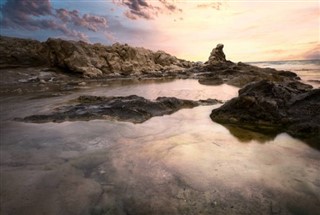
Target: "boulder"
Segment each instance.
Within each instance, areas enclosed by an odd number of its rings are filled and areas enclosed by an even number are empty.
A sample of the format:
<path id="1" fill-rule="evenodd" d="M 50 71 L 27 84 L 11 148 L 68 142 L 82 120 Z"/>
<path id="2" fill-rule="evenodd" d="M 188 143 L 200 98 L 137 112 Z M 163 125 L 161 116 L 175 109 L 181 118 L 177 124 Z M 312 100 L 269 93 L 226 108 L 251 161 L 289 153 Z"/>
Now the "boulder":
<path id="1" fill-rule="evenodd" d="M 219 108 L 213 110 L 210 116 L 212 120 L 222 124 L 237 126 L 261 132 L 274 133 L 286 132 L 295 137 L 311 140 L 311 142 L 315 142 L 320 143 L 320 89 L 314 89 L 309 85 L 298 82 L 287 82 L 279 83 L 263 80 L 264 81 L 254 82 L 239 90 L 239 96 L 229 101 Z"/>
<path id="2" fill-rule="evenodd" d="M 106 64 L 105 60 L 100 57 L 101 56 L 94 54 L 95 50 L 90 48 L 89 45 L 83 42 L 66 41 L 59 39 L 48 39 L 46 43 L 50 48 L 51 52 L 51 59 L 52 65 L 74 72 L 79 73 L 84 77 L 92 78 L 100 76 L 104 73 L 99 69 Z"/>

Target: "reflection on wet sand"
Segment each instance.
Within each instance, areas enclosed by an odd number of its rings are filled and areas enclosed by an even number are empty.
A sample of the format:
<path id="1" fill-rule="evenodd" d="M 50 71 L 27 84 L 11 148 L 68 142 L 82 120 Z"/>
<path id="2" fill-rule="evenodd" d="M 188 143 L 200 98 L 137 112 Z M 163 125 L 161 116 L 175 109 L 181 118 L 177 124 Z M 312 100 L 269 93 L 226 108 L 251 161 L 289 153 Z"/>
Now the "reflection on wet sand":
<path id="1" fill-rule="evenodd" d="M 320 152 L 310 147 L 303 142 L 283 133 L 270 138 L 243 130 L 228 129 L 211 121 L 209 116 L 212 109 L 218 106 L 205 106 L 181 110 L 171 115 L 153 118 L 141 124 L 136 125 L 124 122 L 97 120 L 86 122 L 71 122 L 38 124 L 15 122 L 8 119 L 17 115 L 24 116 L 37 111 L 44 111 L 50 106 L 69 100 L 70 96 L 61 98 L 39 99 L 30 107 L 25 105 L 31 100 L 20 100 L 17 106 L 10 100 L 11 111 L 7 110 L 6 120 L 1 122 L 1 214 L 117 214 L 121 215 L 132 214 L 285 214 L 316 214 L 320 209 L 320 185 L 319 172 Z M 191 99 L 201 99 L 210 95 L 213 88 L 200 86 L 194 81 L 195 94 L 190 95 Z M 114 89 L 105 88 L 104 94 L 117 92 L 121 94 L 141 92 L 134 86 Z M 175 81 L 163 87 L 151 86 L 156 95 L 174 88 Z M 179 86 L 190 84 L 185 90 L 177 88 L 175 96 L 186 95 L 193 84 L 181 81 Z M 103 90 L 99 88 L 95 94 L 102 94 Z M 237 133 L 238 137 L 233 136 L 230 132 Z M 219 88 L 214 88 L 216 95 Z M 145 85 L 144 92 L 149 88 Z M 88 91 L 95 93 L 92 88 Z"/>
<path id="2" fill-rule="evenodd" d="M 243 128 L 232 125 L 224 124 L 223 126 L 229 130 L 230 134 L 231 134 L 238 139 L 238 141 L 246 143 L 247 142 L 256 141 L 261 143 L 265 143 L 274 140 L 279 134 L 283 133 L 281 130 L 269 129 L 262 130 L 261 128 L 254 128 L 251 130 L 247 128 Z M 317 138 L 302 139 L 300 140 L 312 147 L 319 150 L 320 148 L 318 142 L 319 142 L 319 138 L 315 137 Z"/>
<path id="3" fill-rule="evenodd" d="M 231 125 L 222 125 L 229 130 L 231 134 L 235 137 L 241 142 L 250 142 L 254 140 L 258 142 L 263 143 L 270 141 L 272 141 L 277 135 L 277 133 L 272 133 L 270 132 L 267 134 L 246 129 Z"/>

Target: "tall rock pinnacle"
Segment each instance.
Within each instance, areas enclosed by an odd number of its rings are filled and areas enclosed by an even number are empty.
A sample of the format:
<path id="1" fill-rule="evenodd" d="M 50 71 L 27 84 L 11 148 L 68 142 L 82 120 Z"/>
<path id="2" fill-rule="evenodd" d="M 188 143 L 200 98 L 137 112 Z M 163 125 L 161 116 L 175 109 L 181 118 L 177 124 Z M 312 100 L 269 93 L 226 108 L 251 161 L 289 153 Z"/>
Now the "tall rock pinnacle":
<path id="1" fill-rule="evenodd" d="M 223 49 L 224 45 L 222 44 L 218 44 L 211 52 L 210 56 L 209 57 L 208 62 L 209 66 L 211 64 L 215 64 L 223 62 L 226 62 L 225 53 L 224 55 Z"/>

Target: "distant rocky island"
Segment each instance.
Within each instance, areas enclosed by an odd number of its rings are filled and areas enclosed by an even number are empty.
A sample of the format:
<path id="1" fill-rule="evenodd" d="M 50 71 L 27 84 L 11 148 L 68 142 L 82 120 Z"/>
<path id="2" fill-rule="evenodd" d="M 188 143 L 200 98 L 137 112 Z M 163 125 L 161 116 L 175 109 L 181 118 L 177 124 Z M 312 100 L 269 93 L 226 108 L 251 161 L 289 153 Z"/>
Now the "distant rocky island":
<path id="1" fill-rule="evenodd" d="M 90 44 L 80 41 L 67 41 L 60 39 L 48 39 L 45 43 L 33 40 L 13 38 L 0 36 L 0 68 L 2 76 L 1 85 L 1 94 L 18 94 L 48 91 L 55 89 L 61 92 L 78 88 L 92 81 L 123 79 L 139 80 L 152 78 L 173 79 L 181 78 L 185 79 L 190 78 L 198 80 L 200 84 L 211 85 L 229 84 L 240 88 L 238 97 L 227 102 L 219 108 L 212 111 L 211 119 L 222 124 L 242 127 L 263 132 L 278 132 L 285 131 L 294 136 L 312 141 L 314 143 L 320 143 L 320 89 L 312 89 L 312 86 L 300 82 L 300 78 L 295 73 L 288 71 L 280 71 L 270 68 L 261 68 L 240 62 L 235 63 L 226 59 L 222 44 L 218 44 L 212 51 L 205 63 L 195 62 L 179 59 L 163 51 L 153 51 L 143 48 L 138 48 L 117 43 L 110 46 L 105 46 L 101 44 Z M 140 123 L 153 116 L 171 113 L 181 108 L 201 105 L 206 102 L 182 100 L 174 98 L 163 98 L 154 102 L 139 97 L 121 98 L 98 98 L 90 97 L 90 101 L 79 99 L 77 106 L 70 106 L 67 111 L 55 113 L 48 116 L 29 116 L 22 120 L 31 122 L 63 121 L 67 119 L 77 120 L 101 118 L 107 112 L 109 117 Z M 131 116 L 124 116 L 116 111 L 117 106 L 112 106 L 113 110 L 101 110 L 114 99 L 123 106 L 128 108 L 122 113 L 127 113 Z M 132 113 L 137 114 L 137 109 L 130 106 L 130 104 L 137 104 L 146 108 L 138 111 L 140 115 L 137 119 Z M 77 108 L 85 106 L 85 110 L 91 110 L 77 115 Z M 90 104 L 95 106 L 100 105 L 101 109 L 90 109 Z M 212 104 L 213 99 L 208 103 Z"/>

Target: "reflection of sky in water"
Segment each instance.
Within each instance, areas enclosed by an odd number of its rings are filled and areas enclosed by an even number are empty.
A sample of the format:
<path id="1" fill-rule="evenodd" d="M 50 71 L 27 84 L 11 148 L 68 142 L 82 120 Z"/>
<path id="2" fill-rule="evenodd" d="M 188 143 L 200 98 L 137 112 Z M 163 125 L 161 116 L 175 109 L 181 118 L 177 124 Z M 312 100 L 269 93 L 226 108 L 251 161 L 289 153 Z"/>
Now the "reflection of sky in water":
<path id="1" fill-rule="evenodd" d="M 228 129 L 211 121 L 209 115 L 214 106 L 202 106 L 191 109 L 183 109 L 173 114 L 160 117 L 155 117 L 141 124 L 97 120 L 86 122 L 73 122 L 37 124 L 6 121 L 1 123 L 1 158 L 2 165 L 19 165 L 24 166 L 33 165 L 44 166 L 63 163 L 67 159 L 76 159 L 91 153 L 100 153 L 105 150 L 113 155 L 112 162 L 117 171 L 117 178 L 123 178 L 132 177 L 133 182 L 147 179 L 157 183 L 164 183 L 173 175 L 178 176 L 189 185 L 198 190 L 204 191 L 213 187 L 226 187 L 246 193 L 253 192 L 257 183 L 259 189 L 274 189 L 292 195 L 311 197 L 320 200 L 319 158 L 320 152 L 293 138 L 286 134 L 280 134 L 273 138 L 257 134 L 243 134 L 244 138 L 232 136 Z M 199 85 L 195 80 L 179 80 L 173 82 L 158 84 L 132 85 L 121 87 L 117 86 L 94 89 L 88 89 L 89 94 L 104 95 L 125 95 L 136 94 L 151 98 L 159 96 L 174 96 L 179 98 L 198 99 L 214 98 L 227 99 L 237 94 L 237 89 L 226 85 L 212 87 Z M 63 97 L 37 100 L 16 101 L 14 106 L 6 100 L 2 117 L 11 118 L 16 115 L 23 116 L 33 113 L 46 110 L 78 95 L 73 95 Z M 84 91 L 76 94 L 87 94 Z"/>
<path id="2" fill-rule="evenodd" d="M 155 99 L 162 96 L 171 97 L 176 97 L 182 99 L 186 99 L 197 100 L 202 99 L 213 98 L 223 100 L 227 100 L 233 97 L 237 96 L 238 88 L 231 86 L 227 85 L 213 86 L 207 86 L 199 84 L 197 80 L 176 80 L 171 82 L 161 81 L 148 81 L 144 85 L 142 81 L 132 85 L 126 85 L 125 90 L 122 86 L 114 85 L 110 85 L 107 89 L 103 87 L 87 92 L 88 93 L 96 95 L 102 95 L 109 96 L 107 95 L 119 96 L 130 95 L 135 94 L 150 99 Z"/>

